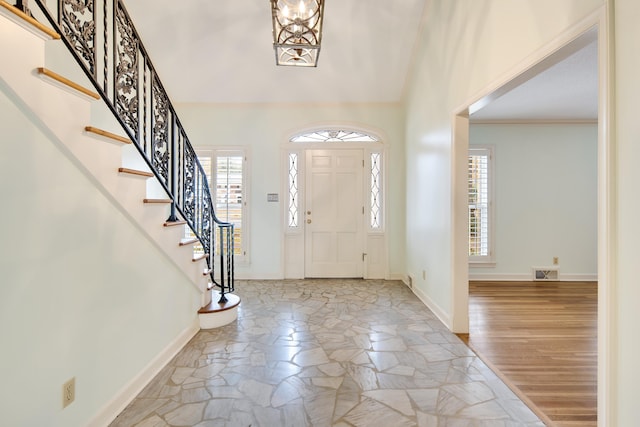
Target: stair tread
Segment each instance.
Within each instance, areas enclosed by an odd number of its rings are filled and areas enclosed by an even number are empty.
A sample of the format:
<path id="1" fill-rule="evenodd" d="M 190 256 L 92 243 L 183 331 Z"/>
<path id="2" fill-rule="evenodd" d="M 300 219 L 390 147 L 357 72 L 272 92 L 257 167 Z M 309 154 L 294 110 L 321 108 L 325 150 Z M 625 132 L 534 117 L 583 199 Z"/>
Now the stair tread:
<path id="1" fill-rule="evenodd" d="M 129 138 L 98 128 L 91 126 L 85 126 L 85 131 L 111 139 L 120 142 L 124 144 L 130 144 L 133 142 Z"/>
<path id="2" fill-rule="evenodd" d="M 204 314 L 220 312 L 232 309 L 236 307 L 240 304 L 240 299 L 236 294 L 226 293 L 225 295 L 228 301 L 223 304 L 219 304 L 216 297 L 216 293 L 214 293 L 212 301 L 207 305 L 198 310 L 198 314 Z"/>
<path id="3" fill-rule="evenodd" d="M 50 39 L 58 40 L 62 37 L 56 31 L 44 25 L 32 17 L 28 15 L 18 8 L 10 4 L 3 0 L 0 0 L 0 7 L 4 8 L 6 11 L 10 12 L 11 16 L 16 17 L 23 21 L 27 23 L 36 29 L 42 34 L 46 35 Z"/>
<path id="4" fill-rule="evenodd" d="M 171 227 L 175 226 L 184 225 L 188 223 L 185 221 L 168 221 L 162 224 L 165 227 Z"/>
<path id="5" fill-rule="evenodd" d="M 45 76 L 74 90 L 92 98 L 97 100 L 100 99 L 99 94 L 60 75 L 44 67 L 38 67 L 37 70 L 38 74 Z"/>
<path id="6" fill-rule="evenodd" d="M 118 168 L 118 172 L 132 175 L 136 175 L 146 177 L 154 177 L 153 173 L 150 172 L 133 169 L 121 167 L 122 168 Z"/>
<path id="7" fill-rule="evenodd" d="M 192 261 L 195 262 L 197 262 L 206 259 L 209 255 L 208 253 L 204 253 L 193 257 Z"/>
<path id="8" fill-rule="evenodd" d="M 199 241 L 199 239 L 195 238 L 191 239 L 185 239 L 180 241 L 179 245 L 181 246 L 185 246 L 198 243 Z"/>
<path id="9" fill-rule="evenodd" d="M 145 198 L 144 200 L 143 198 L 143 203 L 148 204 L 169 204 L 173 202 L 173 200 L 171 199 L 149 199 Z"/>

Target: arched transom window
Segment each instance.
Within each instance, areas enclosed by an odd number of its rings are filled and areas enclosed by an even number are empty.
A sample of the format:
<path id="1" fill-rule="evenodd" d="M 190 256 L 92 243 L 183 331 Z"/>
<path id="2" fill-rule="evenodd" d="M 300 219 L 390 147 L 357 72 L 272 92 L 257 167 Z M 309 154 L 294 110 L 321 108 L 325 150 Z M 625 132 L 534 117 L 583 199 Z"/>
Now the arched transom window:
<path id="1" fill-rule="evenodd" d="M 320 130 L 299 135 L 290 139 L 291 142 L 379 142 L 378 138 L 369 134 L 354 131 L 335 129 L 331 129 L 327 130 Z"/>

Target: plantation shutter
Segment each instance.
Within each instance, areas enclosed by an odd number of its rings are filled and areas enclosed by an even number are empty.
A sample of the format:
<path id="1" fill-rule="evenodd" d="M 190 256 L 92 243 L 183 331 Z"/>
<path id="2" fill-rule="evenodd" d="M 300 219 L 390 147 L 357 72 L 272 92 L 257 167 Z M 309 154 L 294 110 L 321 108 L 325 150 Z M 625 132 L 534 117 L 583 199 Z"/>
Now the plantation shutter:
<path id="1" fill-rule="evenodd" d="M 470 148 L 468 162 L 468 197 L 469 201 L 468 214 L 469 246 L 469 254 L 470 258 L 477 257 L 486 257 L 490 256 L 489 233 L 489 212 L 490 206 L 489 195 L 489 166 L 491 154 L 491 150 L 487 148 Z"/>
<path id="2" fill-rule="evenodd" d="M 243 175 L 243 170 L 244 156 L 241 154 L 234 154 L 226 155 L 221 153 L 216 155 L 216 169 L 215 210 L 216 214 L 222 221 L 229 222 L 234 224 L 234 250 L 237 255 L 242 255 L 242 229 L 243 197 L 244 188 Z"/>

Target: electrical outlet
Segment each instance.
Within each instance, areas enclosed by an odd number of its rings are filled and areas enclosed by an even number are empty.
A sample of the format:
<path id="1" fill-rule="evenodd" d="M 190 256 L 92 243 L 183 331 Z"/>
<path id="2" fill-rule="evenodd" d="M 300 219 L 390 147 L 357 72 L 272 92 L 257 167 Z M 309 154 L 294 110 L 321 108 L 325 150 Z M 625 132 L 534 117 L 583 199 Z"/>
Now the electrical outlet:
<path id="1" fill-rule="evenodd" d="M 558 265 L 559 263 L 559 257 L 553 257 L 553 265 Z"/>
<path id="2" fill-rule="evenodd" d="M 75 399 L 75 376 L 63 384 L 62 395 L 62 400 L 63 408 L 65 408 L 72 403 Z"/>

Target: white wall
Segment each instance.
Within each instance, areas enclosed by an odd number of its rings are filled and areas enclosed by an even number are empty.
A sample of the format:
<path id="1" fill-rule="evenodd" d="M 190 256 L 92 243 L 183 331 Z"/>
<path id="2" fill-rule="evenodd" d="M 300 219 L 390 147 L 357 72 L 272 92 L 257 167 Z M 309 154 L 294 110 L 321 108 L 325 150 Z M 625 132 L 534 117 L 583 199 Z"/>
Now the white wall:
<path id="1" fill-rule="evenodd" d="M 640 96 L 640 56 L 637 51 L 640 38 L 640 3 L 636 0 L 615 0 L 615 79 L 616 88 L 614 97 L 615 121 L 609 124 L 614 127 L 616 151 L 613 152 L 617 170 L 616 178 L 617 204 L 613 220 L 618 229 L 616 251 L 611 254 L 611 266 L 615 279 L 612 291 L 604 301 L 611 297 L 610 312 L 614 320 L 610 333 L 606 356 L 612 363 L 614 375 L 607 387 L 612 386 L 615 415 L 618 419 L 608 425 L 615 426 L 632 426 L 638 424 L 638 410 L 637 397 L 640 386 L 640 341 L 638 337 L 640 291 L 640 268 L 638 244 L 640 240 L 640 228 L 638 224 L 640 205 L 639 191 L 640 173 L 637 160 L 640 156 L 640 121 L 638 117 L 638 100 Z"/>
<path id="2" fill-rule="evenodd" d="M 48 134 L 36 127 L 36 122 L 18 106 L 5 87 L 0 85 L 0 126 L 3 136 L 0 152 L 0 192 L 3 198 L 0 226 L 0 270 L 3 276 L 0 291 L 0 341 L 2 347 L 0 368 L 4 384 L 0 389 L 0 410 L 3 425 L 20 426 L 86 426 L 93 417 L 180 335 L 196 330 L 199 293 L 183 274 L 97 189 L 92 180 L 79 170 Z M 72 377 L 76 377 L 76 401 L 62 410 L 62 384 Z"/>
<path id="3" fill-rule="evenodd" d="M 640 63 L 637 42 L 640 38 L 640 3 L 635 0 L 584 1 L 580 0 L 514 2 L 507 0 L 495 0 L 474 2 L 442 0 L 432 2 L 408 100 L 407 145 L 407 230 L 411 231 L 407 238 L 407 269 L 415 275 L 424 265 L 449 267 L 452 261 L 446 250 L 452 234 L 448 220 L 450 195 L 431 182 L 450 180 L 446 166 L 423 172 L 421 167 L 438 155 L 444 164 L 449 164 L 451 149 L 450 115 L 452 111 L 484 94 L 504 77 L 509 77 L 511 69 L 553 39 L 600 5 L 607 5 L 611 14 L 606 20 L 611 27 L 609 48 L 604 57 L 608 65 L 599 71 L 611 71 L 613 92 L 600 102 L 611 101 L 612 115 L 602 125 L 602 135 L 609 134 L 612 138 L 610 147 L 600 147 L 601 169 L 611 173 L 612 182 L 604 182 L 608 191 L 600 193 L 602 212 L 608 214 L 599 238 L 605 243 L 611 241 L 610 251 L 601 255 L 599 267 L 606 268 L 611 281 L 599 291 L 599 362 L 603 367 L 599 381 L 599 390 L 606 399 L 599 402 L 599 423 L 604 426 L 626 427 L 636 425 L 638 417 L 636 398 L 640 381 L 640 343 L 637 330 L 640 319 L 638 308 L 640 267 L 637 244 L 640 240 L 638 184 L 640 177 L 637 160 L 640 156 L 638 108 Z M 429 282 L 414 283 L 445 309 L 450 308 L 451 278 L 448 273 Z M 425 217 L 442 220 L 435 228 L 426 224 Z M 438 244 L 445 253 L 434 257 Z"/>
<path id="4" fill-rule="evenodd" d="M 454 261 L 450 253 L 457 248 L 452 246 L 452 129 L 454 112 L 487 92 L 492 86 L 519 67 L 540 49 L 601 6 L 604 0 L 553 0 L 514 2 L 510 0 L 487 0 L 470 2 L 462 0 L 435 0 L 428 3 L 427 17 L 416 58 L 407 101 L 406 149 L 407 169 L 407 272 L 413 276 L 417 292 L 425 296 L 445 317 L 451 316 L 453 308 L 452 294 Z"/>
<path id="5" fill-rule="evenodd" d="M 531 267 L 553 266 L 553 257 L 559 257 L 560 280 L 597 280 L 597 143 L 598 133 L 597 124 L 475 124 L 470 127 L 470 145 L 492 145 L 494 149 L 494 208 L 495 267 L 470 268 L 469 273 L 471 279 L 506 280 L 532 280 Z"/>
<path id="6" fill-rule="evenodd" d="M 404 267 L 404 177 L 402 173 L 404 166 L 402 111 L 400 105 L 390 104 L 366 105 L 304 105 L 265 104 L 261 105 L 228 105 L 180 104 L 175 107 L 192 143 L 196 147 L 241 145 L 248 148 L 250 155 L 250 202 L 251 263 L 247 266 L 236 266 L 237 277 L 250 278 L 283 278 L 282 257 L 283 233 L 282 203 L 286 201 L 285 195 L 281 194 L 279 203 L 267 203 L 267 193 L 281 193 L 285 170 L 282 164 L 282 147 L 294 133 L 307 129 L 333 125 L 340 125 L 373 131 L 382 137 L 387 150 L 386 168 L 387 178 L 386 201 L 389 250 L 389 275 L 403 277 Z"/>

